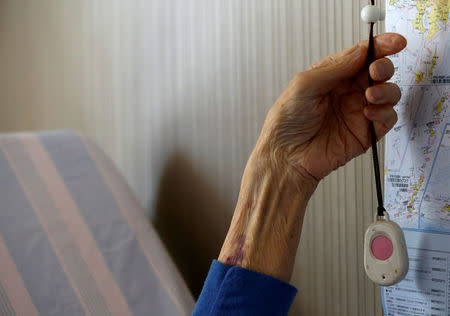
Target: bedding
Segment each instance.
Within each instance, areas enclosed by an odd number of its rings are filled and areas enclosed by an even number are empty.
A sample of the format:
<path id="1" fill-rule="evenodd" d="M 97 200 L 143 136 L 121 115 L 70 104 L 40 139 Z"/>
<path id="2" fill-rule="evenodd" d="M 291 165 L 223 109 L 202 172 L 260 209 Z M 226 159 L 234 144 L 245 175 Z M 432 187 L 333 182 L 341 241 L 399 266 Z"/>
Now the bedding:
<path id="1" fill-rule="evenodd" d="M 162 316 L 190 315 L 193 309 L 194 301 L 182 278 L 144 212 L 121 175 L 102 151 L 91 141 L 84 136 L 71 131 L 56 131 L 56 132 L 11 134 L 0 136 L 0 315 L 43 315 L 47 316 L 104 315 L 126 316 L 155 315 Z"/>

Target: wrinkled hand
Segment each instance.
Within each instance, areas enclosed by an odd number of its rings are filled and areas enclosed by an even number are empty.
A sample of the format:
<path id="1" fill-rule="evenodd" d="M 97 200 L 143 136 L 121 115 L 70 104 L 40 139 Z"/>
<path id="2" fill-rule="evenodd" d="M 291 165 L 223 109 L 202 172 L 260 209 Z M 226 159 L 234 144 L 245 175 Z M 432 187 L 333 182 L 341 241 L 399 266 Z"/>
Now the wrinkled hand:
<path id="1" fill-rule="evenodd" d="M 394 65 L 385 56 L 399 52 L 406 46 L 406 40 L 398 34 L 384 34 L 375 38 L 375 60 L 367 70 L 367 42 L 360 43 L 340 53 L 326 58 L 316 63 L 307 71 L 297 74 L 269 112 L 259 138 L 245 169 L 238 200 L 232 222 L 218 260 L 230 266 L 239 266 L 273 276 L 288 282 L 291 276 L 307 204 L 319 181 L 333 170 L 366 151 L 371 145 L 369 125 L 373 120 L 378 139 L 384 136 L 395 124 L 397 117 L 393 107 L 401 97 L 400 89 L 394 84 L 385 82 L 394 74 Z M 368 89 L 368 71 L 376 84 Z M 367 106 L 367 101 L 374 105 Z"/>
<path id="2" fill-rule="evenodd" d="M 340 53 L 327 57 L 311 66 L 309 70 L 296 75 L 270 111 L 265 122 L 260 140 L 269 145 L 270 154 L 273 159 L 285 162 L 302 176 L 312 177 L 316 182 L 331 172 L 367 150 L 370 146 L 369 120 L 373 120 L 378 140 L 382 137 L 393 127 L 397 120 L 397 116 L 393 106 L 400 100 L 401 92 L 398 86 L 393 83 L 386 83 L 394 73 L 394 67 L 391 61 L 383 57 L 401 51 L 406 45 L 406 40 L 400 34 L 386 33 L 375 38 L 375 60 L 367 70 L 366 62 L 368 41 L 362 42 Z M 368 70 L 375 82 L 373 87 L 368 88 Z M 373 104 L 367 107 L 367 102 Z"/>

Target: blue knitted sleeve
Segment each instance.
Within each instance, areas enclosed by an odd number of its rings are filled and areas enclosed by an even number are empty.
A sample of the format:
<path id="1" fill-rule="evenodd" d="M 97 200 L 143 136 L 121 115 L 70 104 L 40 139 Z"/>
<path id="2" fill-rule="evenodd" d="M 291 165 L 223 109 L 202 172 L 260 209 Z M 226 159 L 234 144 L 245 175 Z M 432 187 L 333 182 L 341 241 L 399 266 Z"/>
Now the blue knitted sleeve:
<path id="1" fill-rule="evenodd" d="M 267 275 L 239 267 L 229 267 L 215 260 L 212 264 L 200 296 L 193 312 L 192 316 L 251 316 L 255 315 L 262 316 L 283 316 L 287 315 L 294 298 L 297 292 L 296 288 L 285 282 Z"/>

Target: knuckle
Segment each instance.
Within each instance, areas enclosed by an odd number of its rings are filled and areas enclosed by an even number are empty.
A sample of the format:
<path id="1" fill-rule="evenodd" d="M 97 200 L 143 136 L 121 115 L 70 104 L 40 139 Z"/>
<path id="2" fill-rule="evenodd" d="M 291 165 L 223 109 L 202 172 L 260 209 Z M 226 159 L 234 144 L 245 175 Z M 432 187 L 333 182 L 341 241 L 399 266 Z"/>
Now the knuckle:
<path id="1" fill-rule="evenodd" d="M 331 56 L 328 56 L 328 60 L 329 64 L 335 64 L 339 63 L 339 58 L 338 60 L 337 56 L 333 55 L 329 55 Z"/>
<path id="2" fill-rule="evenodd" d="M 295 75 L 291 81 L 295 90 L 299 92 L 306 91 L 308 86 L 308 81 L 307 74 L 303 72 L 300 72 Z"/>
<path id="3" fill-rule="evenodd" d="M 300 73 L 297 73 L 293 76 L 292 81 L 292 82 L 297 83 L 301 81 L 303 76 L 304 76 L 302 72 L 298 72 Z"/>

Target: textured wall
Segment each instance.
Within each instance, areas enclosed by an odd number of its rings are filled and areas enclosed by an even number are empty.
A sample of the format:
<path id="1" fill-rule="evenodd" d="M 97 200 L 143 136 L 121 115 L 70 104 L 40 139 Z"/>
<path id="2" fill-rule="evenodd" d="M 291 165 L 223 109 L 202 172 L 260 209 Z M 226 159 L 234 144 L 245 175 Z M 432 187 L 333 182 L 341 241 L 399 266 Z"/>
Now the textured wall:
<path id="1" fill-rule="evenodd" d="M 367 37 L 367 26 L 360 24 L 359 11 L 369 1 L 347 0 L 183 0 L 78 0 L 0 0 L 0 131 L 64 128 L 78 129 L 94 138 L 113 159 L 125 175 L 141 201 L 145 205 L 194 293 L 198 292 L 211 259 L 217 255 L 231 218 L 243 168 L 261 127 L 266 113 L 293 75 L 318 59 Z M 321 184 L 309 206 L 293 282 L 300 289 L 291 315 L 381 315 L 379 290 L 366 280 L 362 265 L 362 244 L 365 227 L 371 221 L 375 203 L 370 156 L 366 155 L 334 173 Z"/>

